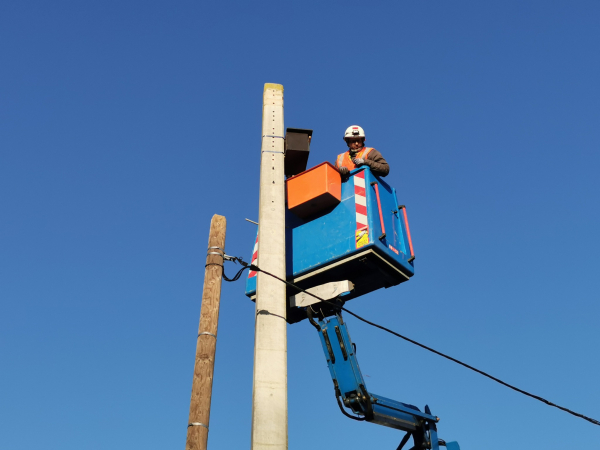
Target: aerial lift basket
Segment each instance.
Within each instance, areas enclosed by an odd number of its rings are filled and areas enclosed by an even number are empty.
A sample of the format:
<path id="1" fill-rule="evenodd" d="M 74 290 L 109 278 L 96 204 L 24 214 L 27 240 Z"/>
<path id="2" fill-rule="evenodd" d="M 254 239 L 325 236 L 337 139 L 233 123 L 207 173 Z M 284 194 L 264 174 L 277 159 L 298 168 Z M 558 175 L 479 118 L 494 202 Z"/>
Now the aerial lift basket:
<path id="1" fill-rule="evenodd" d="M 414 275 L 414 255 L 405 207 L 398 202 L 395 190 L 364 166 L 352 171 L 347 179 L 342 181 L 336 169 L 330 163 L 323 163 L 286 180 L 288 207 L 286 213 L 286 279 L 304 289 L 336 281 L 349 280 L 354 286 L 354 290 L 344 296 L 344 300 L 349 300 L 381 288 L 387 288 L 406 281 Z M 288 310 L 287 322 L 294 323 L 307 317 L 304 309 L 291 306 Z M 250 272 L 246 284 L 246 295 L 254 299 L 256 295 L 256 272 Z M 256 242 L 252 262 L 260 266 Z M 288 286 L 287 295 L 289 299 L 299 292 Z"/>

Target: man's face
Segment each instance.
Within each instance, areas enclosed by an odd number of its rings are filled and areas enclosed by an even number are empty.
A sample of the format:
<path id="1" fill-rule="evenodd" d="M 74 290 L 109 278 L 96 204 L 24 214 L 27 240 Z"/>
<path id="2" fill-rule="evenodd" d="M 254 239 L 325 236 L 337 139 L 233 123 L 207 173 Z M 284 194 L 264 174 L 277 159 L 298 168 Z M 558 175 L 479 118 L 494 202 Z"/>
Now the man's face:
<path id="1" fill-rule="evenodd" d="M 361 149 L 364 145 L 364 143 L 365 139 L 363 138 L 350 138 L 346 140 L 348 146 L 350 150 L 356 151 Z"/>

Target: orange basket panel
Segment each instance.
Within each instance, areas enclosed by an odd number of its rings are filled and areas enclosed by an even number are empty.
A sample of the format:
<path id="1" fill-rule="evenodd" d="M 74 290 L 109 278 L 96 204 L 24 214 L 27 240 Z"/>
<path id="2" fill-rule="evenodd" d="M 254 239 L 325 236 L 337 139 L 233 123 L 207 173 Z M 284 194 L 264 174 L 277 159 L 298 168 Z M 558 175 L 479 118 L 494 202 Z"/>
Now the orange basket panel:
<path id="1" fill-rule="evenodd" d="M 316 166 L 286 180 L 288 209 L 301 218 L 306 218 L 328 209 L 338 204 L 341 200 L 341 177 L 337 169 L 331 163 L 325 162 Z"/>

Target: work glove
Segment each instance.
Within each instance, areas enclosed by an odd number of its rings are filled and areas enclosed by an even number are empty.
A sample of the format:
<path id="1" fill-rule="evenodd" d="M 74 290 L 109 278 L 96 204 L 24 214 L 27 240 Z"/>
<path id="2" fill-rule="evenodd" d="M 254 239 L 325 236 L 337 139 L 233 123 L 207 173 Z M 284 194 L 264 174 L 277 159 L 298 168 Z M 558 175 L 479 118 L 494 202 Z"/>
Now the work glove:
<path id="1" fill-rule="evenodd" d="M 350 173 L 349 172 L 348 168 L 341 166 L 343 167 L 339 167 L 339 172 L 342 176 L 346 176 Z"/>
<path id="2" fill-rule="evenodd" d="M 360 166 L 364 164 L 365 164 L 365 160 L 362 158 L 355 158 L 351 160 L 356 166 Z"/>

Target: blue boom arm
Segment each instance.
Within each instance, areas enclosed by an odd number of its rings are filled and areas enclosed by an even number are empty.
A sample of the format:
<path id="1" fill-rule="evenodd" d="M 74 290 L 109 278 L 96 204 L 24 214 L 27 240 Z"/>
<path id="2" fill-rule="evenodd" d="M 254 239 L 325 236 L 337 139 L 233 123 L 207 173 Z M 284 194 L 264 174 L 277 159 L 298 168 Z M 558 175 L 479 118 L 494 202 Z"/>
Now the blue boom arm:
<path id="1" fill-rule="evenodd" d="M 414 442 L 413 449 L 424 449 L 439 450 L 440 445 L 446 446 L 447 450 L 460 450 L 458 443 L 454 442 L 448 442 L 438 439 L 436 425 L 440 418 L 431 414 L 429 407 L 425 406 L 425 412 L 421 412 L 417 407 L 386 398 L 368 391 L 357 361 L 355 348 L 351 341 L 347 328 L 340 313 L 328 319 L 322 318 L 315 321 L 309 310 L 309 319 L 318 332 L 333 381 L 338 404 L 342 412 L 347 416 L 356 420 L 362 420 L 401 430 L 407 432 L 397 450 L 402 449 L 412 435 Z M 344 406 L 352 411 L 355 415 L 349 414 Z"/>

